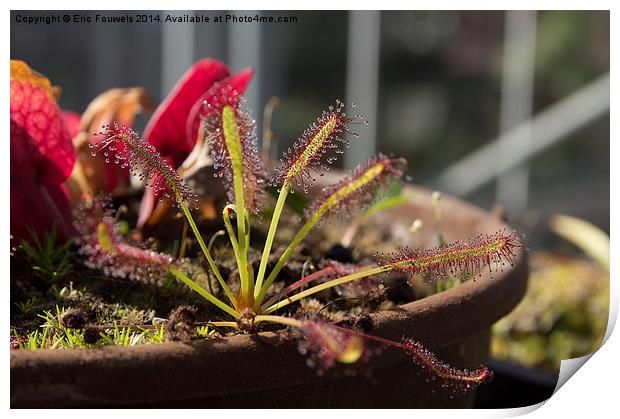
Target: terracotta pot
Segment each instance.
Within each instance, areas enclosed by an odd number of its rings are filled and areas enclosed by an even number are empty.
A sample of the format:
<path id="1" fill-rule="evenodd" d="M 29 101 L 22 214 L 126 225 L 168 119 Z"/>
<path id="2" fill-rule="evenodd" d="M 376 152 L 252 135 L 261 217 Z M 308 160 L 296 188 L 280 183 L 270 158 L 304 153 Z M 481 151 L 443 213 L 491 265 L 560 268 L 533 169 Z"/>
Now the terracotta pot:
<path id="1" fill-rule="evenodd" d="M 406 355 L 389 349 L 370 360 L 373 370 L 371 376 L 339 376 L 329 373 L 322 377 L 306 365 L 306 359 L 298 353 L 295 341 L 281 341 L 278 334 L 263 333 L 187 343 L 171 343 L 133 347 L 110 347 L 88 350 L 11 351 L 11 404 L 12 408 L 59 407 L 305 407 L 468 407 L 472 405 L 474 394 L 454 396 L 444 391 L 434 389 Z M 403 305 L 394 310 L 377 312 L 372 315 L 374 323 L 373 334 L 397 340 L 406 335 L 417 339 L 447 361 L 460 368 L 476 368 L 488 359 L 490 326 L 514 307 L 524 295 L 528 274 L 525 254 L 519 249 L 517 263 L 491 275 L 487 273 L 447 291 Z M 494 216 L 455 198 L 443 197 L 444 233 L 449 241 L 510 228 Z M 415 195 L 412 202 L 389 211 L 394 223 L 409 226 L 413 219 L 420 218 L 430 227 L 433 218 L 429 191 L 411 187 Z"/>

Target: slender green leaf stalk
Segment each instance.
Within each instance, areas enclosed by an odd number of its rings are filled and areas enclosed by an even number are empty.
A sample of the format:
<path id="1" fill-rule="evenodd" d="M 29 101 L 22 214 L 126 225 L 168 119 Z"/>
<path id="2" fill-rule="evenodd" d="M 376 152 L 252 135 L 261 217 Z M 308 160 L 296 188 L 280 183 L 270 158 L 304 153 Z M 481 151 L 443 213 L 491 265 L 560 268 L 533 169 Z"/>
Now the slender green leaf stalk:
<path id="1" fill-rule="evenodd" d="M 216 327 L 228 327 L 232 328 L 237 329 L 239 328 L 237 322 L 231 321 L 212 321 L 207 324 Z"/>
<path id="2" fill-rule="evenodd" d="M 330 267 L 326 267 L 322 269 L 311 274 L 306 276 L 292 284 L 273 296 L 263 304 L 264 307 L 268 307 L 282 298 L 286 295 L 295 290 L 315 280 L 326 276 L 332 273 L 333 269 Z"/>
<path id="3" fill-rule="evenodd" d="M 183 226 L 181 239 L 179 253 L 179 258 L 184 258 L 186 253 L 187 246 L 188 224 L 187 222 L 184 222 Z"/>
<path id="4" fill-rule="evenodd" d="M 292 318 L 274 315 L 257 315 L 254 319 L 254 323 L 257 323 L 265 321 L 300 328 L 303 326 L 303 322 L 299 320 Z"/>
<path id="5" fill-rule="evenodd" d="M 237 319 L 238 315 L 236 310 L 217 298 L 191 279 L 185 274 L 176 268 L 172 267 L 170 271 L 174 276 L 205 298 L 210 302 L 222 310 Z"/>
<path id="6" fill-rule="evenodd" d="M 264 292 L 260 292 L 262 287 L 267 263 L 273 243 L 274 238 L 282 211 L 291 186 L 290 181 L 285 181 L 281 188 L 274 210 L 264 248 L 256 280 L 255 293 L 255 297 L 258 297 L 259 293 L 264 296 Z"/>
<path id="7" fill-rule="evenodd" d="M 238 267 L 242 266 L 241 265 L 241 256 L 239 252 L 239 247 L 237 238 L 231 224 L 229 214 L 230 211 L 234 211 L 236 214 L 236 208 L 234 204 L 230 204 L 226 205 L 222 211 L 222 217 L 228 234 L 232 245 Z"/>
<path id="8" fill-rule="evenodd" d="M 266 293 L 274 281 L 281 270 L 285 265 L 297 247 L 303 240 L 319 219 L 314 217 L 306 222 L 297 233 L 278 261 L 265 282 L 260 289 L 256 299 L 255 307 L 258 308 L 263 300 Z M 257 283 L 257 290 L 261 284 Z"/>
<path id="9" fill-rule="evenodd" d="M 198 241 L 200 247 L 216 277 L 221 286 L 231 303 L 234 305 L 236 301 L 234 296 L 229 288 L 223 279 L 220 272 L 211 255 L 202 237 L 187 205 L 185 202 L 181 202 L 180 205 L 189 224 L 195 236 Z"/>
<path id="10" fill-rule="evenodd" d="M 249 257 L 250 238 L 251 234 L 251 214 L 246 211 L 245 217 L 246 227 L 246 236 L 245 234 L 246 242 L 245 248 L 246 252 L 246 261 Z"/>
<path id="11" fill-rule="evenodd" d="M 319 197 L 315 204 L 311 207 L 309 219 L 298 232 L 280 258 L 264 284 L 260 289 L 256 298 L 255 309 L 260 306 L 267 291 L 296 248 L 303 240 L 316 223 L 326 214 L 344 206 L 348 202 L 362 195 L 363 200 L 373 196 L 372 188 L 377 186 L 378 182 L 385 179 L 387 174 L 393 173 L 392 162 L 386 158 L 381 157 L 370 161 L 365 165 L 360 166 L 352 175 L 346 177 L 338 184 Z"/>
<path id="12" fill-rule="evenodd" d="M 245 214 L 244 189 L 243 184 L 243 152 L 234 109 L 230 106 L 225 106 L 222 113 L 223 128 L 226 145 L 230 159 L 233 173 L 233 182 L 236 207 L 240 209 L 237 213 L 238 251 L 240 257 L 239 264 L 239 272 L 241 283 L 241 293 L 246 296 L 250 294 L 250 290 L 252 286 L 248 277 L 249 272 L 247 268 L 247 254 L 246 243 L 247 245 Z"/>
<path id="13" fill-rule="evenodd" d="M 301 292 L 293 295 L 269 307 L 262 311 L 263 313 L 268 314 L 288 305 L 289 304 L 324 290 L 349 282 L 369 276 L 379 274 L 387 271 L 391 269 L 389 265 L 365 269 L 364 269 L 349 275 L 326 282 L 315 286 Z"/>

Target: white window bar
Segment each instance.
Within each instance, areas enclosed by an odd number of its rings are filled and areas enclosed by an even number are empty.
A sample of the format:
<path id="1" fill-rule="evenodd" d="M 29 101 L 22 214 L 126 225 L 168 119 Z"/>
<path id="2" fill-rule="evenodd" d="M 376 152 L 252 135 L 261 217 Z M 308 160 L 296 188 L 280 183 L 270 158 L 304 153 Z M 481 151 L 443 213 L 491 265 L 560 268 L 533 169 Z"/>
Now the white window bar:
<path id="1" fill-rule="evenodd" d="M 228 65 L 232 72 L 236 72 L 248 67 L 253 67 L 254 71 L 254 76 L 244 95 L 249 107 L 254 110 L 258 125 L 260 130 L 261 121 L 257 116 L 261 114 L 262 109 L 260 96 L 261 92 L 260 86 L 261 80 L 261 25 L 256 22 L 244 22 L 242 23 L 229 23 L 228 44 Z M 250 16 L 260 15 L 260 11 L 229 11 L 236 15 L 241 16 L 245 15 Z"/>
<path id="2" fill-rule="evenodd" d="M 378 118 L 377 106 L 378 98 L 380 31 L 380 11 L 358 11 L 349 11 L 346 86 L 346 105 L 350 106 L 353 101 L 359 105 L 355 108 L 348 111 L 354 114 L 362 113 L 371 124 L 359 130 L 363 140 L 346 150 L 344 158 L 344 168 L 349 169 L 355 167 L 358 163 L 373 155 L 376 149 L 376 138 Z"/>
<path id="3" fill-rule="evenodd" d="M 163 100 L 167 94 L 175 85 L 178 80 L 194 62 L 194 24 L 162 23 L 162 90 L 161 95 Z M 164 19 L 166 14 L 177 16 L 182 16 L 186 14 L 193 14 L 193 11 L 162 11 L 161 18 Z"/>
<path id="4" fill-rule="evenodd" d="M 503 134 L 531 117 L 534 87 L 536 45 L 537 11 L 514 10 L 505 12 L 505 32 L 499 130 Z M 529 187 L 529 168 L 526 162 L 507 171 L 498 177 L 496 184 L 496 201 L 504 206 L 509 219 L 513 220 L 518 219 L 527 208 Z M 532 133 L 528 130 L 523 130 L 521 138 L 517 141 L 508 142 L 502 141 L 498 143 L 498 153 L 496 160 L 500 166 L 514 154 L 521 154 L 530 147 Z"/>
<path id="5" fill-rule="evenodd" d="M 228 62 L 227 55 L 227 34 L 226 25 L 213 22 L 214 18 L 221 14 L 217 12 L 200 11 L 201 14 L 209 16 L 213 23 L 203 24 L 194 24 L 194 43 L 195 59 L 208 58 L 217 59 L 224 62 Z"/>
<path id="6" fill-rule="evenodd" d="M 474 151 L 449 167 L 436 179 L 431 184 L 434 188 L 460 196 L 468 195 L 506 172 L 536 156 L 580 129 L 608 113 L 610 106 L 610 77 L 608 72 L 555 104 L 542 111 L 533 118 L 520 124 L 484 146 Z M 514 146 L 516 152 L 508 156 L 498 165 L 496 160 L 500 150 L 500 144 Z M 528 149 L 515 146 L 530 131 L 531 139 Z"/>

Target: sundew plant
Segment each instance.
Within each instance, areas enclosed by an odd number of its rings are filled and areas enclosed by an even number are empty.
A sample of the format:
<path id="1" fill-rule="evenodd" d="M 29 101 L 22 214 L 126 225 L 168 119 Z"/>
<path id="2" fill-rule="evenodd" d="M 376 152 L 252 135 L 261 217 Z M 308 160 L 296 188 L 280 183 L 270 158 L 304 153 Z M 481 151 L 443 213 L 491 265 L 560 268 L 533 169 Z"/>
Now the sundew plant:
<path id="1" fill-rule="evenodd" d="M 277 314 L 287 305 L 328 289 L 395 272 L 424 275 L 430 277 L 450 273 L 459 275 L 478 274 L 483 267 L 500 269 L 504 263 L 514 263 L 519 240 L 514 235 L 501 232 L 463 242 L 449 243 L 433 249 L 403 250 L 381 258 L 373 265 L 360 266 L 326 262 L 323 269 L 302 278 L 276 293 L 273 286 L 281 271 L 310 231 L 335 216 L 365 207 L 384 193 L 390 183 L 403 176 L 405 160 L 380 154 L 363 163 L 337 183 L 322 190 L 306 209 L 304 221 L 272 269 L 267 267 L 287 196 L 296 188 L 305 191 L 358 136 L 353 127 L 368 124 L 361 115 L 352 115 L 339 100 L 309 126 L 283 157 L 270 178 L 258 154 L 255 120 L 240 94 L 233 89 L 218 89 L 203 105 L 201 129 L 213 158 L 217 176 L 226 184 L 230 203 L 223 208 L 222 216 L 238 269 L 238 287 L 234 287 L 222 275 L 192 215 L 197 206 L 197 197 L 172 167 L 149 142 L 131 129 L 119 124 L 106 125 L 92 138 L 93 153 L 103 153 L 107 162 L 127 167 L 159 195 L 169 197 L 184 215 L 212 272 L 223 291 L 220 298 L 197 283 L 181 261 L 155 252 L 126 245 L 118 232 L 111 214 L 104 203 L 95 203 L 83 213 L 78 224 L 83 250 L 90 266 L 105 270 L 108 274 L 154 281 L 163 272 L 169 272 L 222 311 L 223 318 L 209 322 L 213 327 L 227 327 L 246 332 L 256 331 L 266 324 L 278 324 L 294 329 L 300 337 L 300 351 L 310 354 L 313 364 L 322 372 L 337 363 L 351 364 L 365 361 L 372 355 L 372 346 L 391 347 L 404 351 L 429 377 L 445 388 L 467 391 L 488 380 L 492 374 L 485 366 L 475 370 L 462 370 L 447 365 L 413 339 L 393 341 L 312 318 L 296 318 Z M 265 192 L 267 185 L 275 186 L 278 191 L 257 272 L 248 261 L 253 218 L 258 216 L 267 196 Z"/>

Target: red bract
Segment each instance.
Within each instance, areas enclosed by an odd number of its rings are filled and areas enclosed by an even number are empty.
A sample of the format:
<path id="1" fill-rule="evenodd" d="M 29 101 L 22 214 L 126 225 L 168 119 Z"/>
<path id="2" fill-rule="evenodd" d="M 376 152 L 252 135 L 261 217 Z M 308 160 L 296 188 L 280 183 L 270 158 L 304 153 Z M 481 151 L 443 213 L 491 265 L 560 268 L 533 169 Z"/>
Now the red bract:
<path id="1" fill-rule="evenodd" d="M 186 134 L 188 142 L 193 146 L 196 142 L 200 125 L 203 119 L 212 113 L 217 111 L 221 112 L 224 104 L 235 104 L 244 93 L 251 80 L 253 73 L 253 69 L 249 68 L 224 79 L 215 84 L 196 101 L 190 111 L 187 119 Z"/>
<path id="2" fill-rule="evenodd" d="M 197 62 L 184 74 L 162 103 L 158 107 L 151 118 L 145 129 L 144 134 L 151 144 L 157 148 L 163 155 L 172 155 L 190 153 L 192 145 L 185 139 L 185 128 L 190 109 L 199 98 L 206 91 L 215 83 L 228 75 L 228 68 L 222 63 L 215 60 L 204 59 Z"/>
<path id="3" fill-rule="evenodd" d="M 49 98 L 46 91 L 27 83 L 15 81 L 11 81 L 10 100 L 10 119 L 18 126 L 23 129 L 28 138 L 20 138 L 21 141 L 28 141 L 28 145 L 23 144 L 19 147 L 12 148 L 11 155 L 14 164 L 19 165 L 28 162 L 33 164 L 36 168 L 36 178 L 41 184 L 50 185 L 59 185 L 70 175 L 75 159 L 75 154 L 69 133 L 59 108 L 55 102 Z"/>
<path id="4" fill-rule="evenodd" d="M 51 96 L 50 91 L 32 84 L 26 79 L 21 78 L 10 82 L 10 127 L 11 209 L 11 235 L 22 238 L 29 238 L 28 229 L 31 228 L 39 234 L 55 225 L 59 228 L 59 232 L 63 238 L 68 238 L 73 234 L 68 207 L 62 184 L 71 173 L 76 157 L 70 135 L 59 108 Z M 17 62 L 21 66 L 29 70 L 25 63 Z M 13 72 L 13 61 L 10 68 Z"/>
<path id="5" fill-rule="evenodd" d="M 80 132 L 81 128 L 81 117 L 78 113 L 71 111 L 63 110 L 62 115 L 63 119 L 69 133 L 71 139 L 75 138 L 78 133 Z"/>

